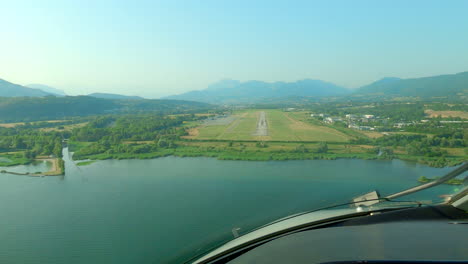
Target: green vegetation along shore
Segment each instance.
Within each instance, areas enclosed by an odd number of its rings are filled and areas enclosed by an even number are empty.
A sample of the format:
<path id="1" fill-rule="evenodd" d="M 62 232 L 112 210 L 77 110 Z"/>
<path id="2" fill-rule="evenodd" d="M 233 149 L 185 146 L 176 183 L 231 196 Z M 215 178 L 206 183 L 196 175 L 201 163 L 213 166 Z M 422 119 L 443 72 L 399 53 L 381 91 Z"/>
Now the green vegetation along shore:
<path id="1" fill-rule="evenodd" d="M 0 166 L 12 166 L 31 163 L 35 160 L 47 158 L 58 160 L 54 174 L 65 173 L 62 158 L 62 147 L 68 146 L 79 166 L 90 165 L 94 160 L 109 159 L 146 159 L 172 155 L 183 157 L 214 157 L 224 160 L 248 160 L 255 161 L 353 158 L 383 160 L 400 159 L 425 164 L 434 167 L 454 166 L 468 160 L 468 129 L 461 117 L 451 120 L 436 117 L 423 120 L 426 106 L 441 111 L 449 107 L 450 111 L 466 112 L 464 106 L 453 105 L 449 106 L 431 103 L 377 103 L 337 103 L 315 104 L 306 109 L 266 109 L 262 108 L 213 110 L 196 113 L 165 113 L 147 112 L 128 114 L 111 114 L 27 123 L 0 124 Z M 256 132 L 260 116 L 266 116 L 267 132 L 262 134 Z"/>
<path id="2" fill-rule="evenodd" d="M 146 143 L 138 144 L 127 144 L 120 149 L 124 148 L 129 152 L 116 152 L 111 150 L 104 153 L 85 154 L 79 149 L 75 149 L 74 159 L 81 159 L 99 160 L 112 159 L 147 159 L 167 156 L 192 157 L 213 157 L 224 160 L 262 161 L 277 160 L 295 160 L 332 159 L 347 158 L 374 160 L 382 160 L 399 159 L 416 162 L 434 167 L 454 166 L 463 162 L 464 157 L 427 157 L 399 154 L 382 154 L 382 150 L 369 145 L 334 145 L 323 143 L 304 144 L 296 143 L 290 143 L 234 142 L 194 142 L 176 141 L 171 148 L 164 148 L 158 147 L 156 143 L 150 144 Z M 144 153 L 140 153 L 142 145 L 149 150 Z M 84 153 L 89 152 L 85 149 Z"/>
<path id="3" fill-rule="evenodd" d="M 85 126 L 74 130 L 70 138 L 69 145 L 77 160 L 152 158 L 171 155 L 186 157 L 204 156 L 227 160 L 249 160 L 256 161 L 279 160 L 322 159 L 352 158 L 389 160 L 399 159 L 421 163 L 434 167 L 440 167 L 458 165 L 467 159 L 466 145 L 468 134 L 456 126 L 447 130 L 440 130 L 441 134 L 391 134 L 383 135 L 376 132 L 381 137 L 370 137 L 360 131 L 333 124 L 323 124 L 320 120 L 312 119 L 303 112 L 284 112 L 280 110 L 251 110 L 240 110 L 230 114 L 214 115 L 174 115 L 170 117 L 132 116 L 121 118 L 99 118 Z M 268 136 L 256 136 L 255 130 L 260 111 L 267 113 Z"/>
<path id="4" fill-rule="evenodd" d="M 91 160 L 89 161 L 85 161 L 77 162 L 76 165 L 79 166 L 84 166 L 92 164 L 96 162 L 95 160 Z"/>
<path id="5" fill-rule="evenodd" d="M 463 181 L 464 180 L 455 178 L 456 179 L 451 179 L 445 182 L 444 183 L 444 184 L 453 185 L 463 185 Z M 417 180 L 422 183 L 426 183 L 434 181 L 438 179 L 439 178 L 428 178 L 424 176 L 422 176 Z"/>
<path id="6" fill-rule="evenodd" d="M 48 171 L 44 172 L 39 171 L 37 172 L 32 173 L 28 172 L 14 172 L 7 170 L 9 169 L 4 169 L 0 170 L 0 173 L 29 176 L 37 177 L 50 176 L 57 176 L 64 175 L 65 173 L 65 169 L 64 162 L 62 159 L 56 158 L 39 158 L 41 159 L 37 159 L 33 162 L 44 161 L 50 163 L 50 168 Z"/>

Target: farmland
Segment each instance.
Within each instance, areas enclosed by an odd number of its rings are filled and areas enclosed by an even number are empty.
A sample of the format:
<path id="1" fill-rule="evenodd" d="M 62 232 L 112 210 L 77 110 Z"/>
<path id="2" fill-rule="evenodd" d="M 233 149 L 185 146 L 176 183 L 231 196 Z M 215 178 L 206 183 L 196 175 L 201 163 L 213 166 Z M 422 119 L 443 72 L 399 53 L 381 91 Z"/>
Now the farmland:
<path id="1" fill-rule="evenodd" d="M 424 113 L 428 115 L 428 117 L 433 118 L 439 117 L 439 116 L 443 118 L 454 117 L 458 117 L 462 119 L 468 119 L 468 113 L 464 111 L 436 111 L 429 109 L 428 109 L 424 111 L 426 112 Z"/>

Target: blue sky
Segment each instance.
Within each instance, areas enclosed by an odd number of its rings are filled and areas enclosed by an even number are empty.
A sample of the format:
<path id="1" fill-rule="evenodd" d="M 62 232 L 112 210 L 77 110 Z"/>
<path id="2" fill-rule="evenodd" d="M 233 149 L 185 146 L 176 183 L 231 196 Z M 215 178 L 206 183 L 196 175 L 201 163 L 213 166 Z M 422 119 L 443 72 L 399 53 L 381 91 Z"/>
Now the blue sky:
<path id="1" fill-rule="evenodd" d="M 409 78 L 468 71 L 468 1 L 393 0 L 291 1 L 218 1 L 126 1 L 86 0 L 78 1 L 56 0 L 42 1 L 0 0 L 0 78 L 21 84 L 40 83 L 63 89 L 70 94 L 85 94 L 93 92 L 108 92 L 156 97 L 205 88 L 210 83 L 227 78 L 242 80 L 291 81 L 307 78 L 324 80 L 352 88 L 389 76 Z"/>

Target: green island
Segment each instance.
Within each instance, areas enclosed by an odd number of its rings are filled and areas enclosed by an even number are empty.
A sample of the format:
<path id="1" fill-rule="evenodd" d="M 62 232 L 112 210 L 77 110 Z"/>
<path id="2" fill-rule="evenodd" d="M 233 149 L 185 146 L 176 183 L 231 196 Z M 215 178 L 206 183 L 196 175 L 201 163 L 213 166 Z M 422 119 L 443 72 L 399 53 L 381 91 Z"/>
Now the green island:
<path id="1" fill-rule="evenodd" d="M 126 105 L 125 111 L 114 113 L 106 113 L 47 120 L 44 116 L 38 121 L 25 120 L 21 117 L 0 124 L 0 166 L 5 167 L 31 163 L 35 160 L 46 159 L 56 160 L 52 170 L 43 175 L 57 175 L 65 173 L 62 158 L 62 149 L 67 146 L 78 166 L 88 165 L 97 160 L 112 159 L 149 159 L 173 155 L 181 157 L 213 157 L 223 160 L 267 161 L 272 160 L 340 159 L 345 158 L 384 160 L 398 159 L 416 162 L 434 167 L 454 166 L 466 161 L 468 156 L 468 135 L 466 121 L 460 117 L 445 118 L 433 114 L 437 111 L 463 113 L 468 109 L 464 104 L 429 102 L 402 101 L 376 102 L 336 102 L 312 103 L 295 107 L 256 105 L 248 107 L 217 107 L 210 105 L 187 105 L 182 111 L 180 106 L 149 110 L 140 105 L 133 111 L 127 111 L 133 106 Z"/>
<path id="2" fill-rule="evenodd" d="M 91 160 L 89 161 L 84 161 L 78 162 L 77 161 L 76 166 L 84 166 L 92 164 L 96 162 L 95 160 Z"/>

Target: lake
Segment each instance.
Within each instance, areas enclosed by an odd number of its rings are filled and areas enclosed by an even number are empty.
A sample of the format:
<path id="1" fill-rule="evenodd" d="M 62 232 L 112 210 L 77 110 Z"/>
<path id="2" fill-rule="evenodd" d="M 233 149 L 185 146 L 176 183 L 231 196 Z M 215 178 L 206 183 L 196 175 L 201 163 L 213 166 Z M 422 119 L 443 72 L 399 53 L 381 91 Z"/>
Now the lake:
<path id="1" fill-rule="evenodd" d="M 325 160 L 253 162 L 247 161 L 222 161 L 211 158 L 186 158 L 168 157 L 150 160 L 112 160 L 100 161 L 87 166 L 77 167 L 65 154 L 66 177 L 34 177 L 0 174 L 0 263 L 164 263 L 167 259 L 184 254 L 194 254 L 189 248 L 195 248 L 203 242 L 230 237 L 232 227 L 240 227 L 242 232 L 261 224 L 295 213 L 351 200 L 355 196 L 377 189 L 384 195 L 417 185 L 417 179 L 421 176 L 431 177 L 440 176 L 452 168 L 433 168 L 403 161 Z M 455 192 L 459 187 L 444 185 L 409 198 L 427 200 L 434 196 Z M 24 167 L 17 167 L 15 171 L 30 170 Z"/>

